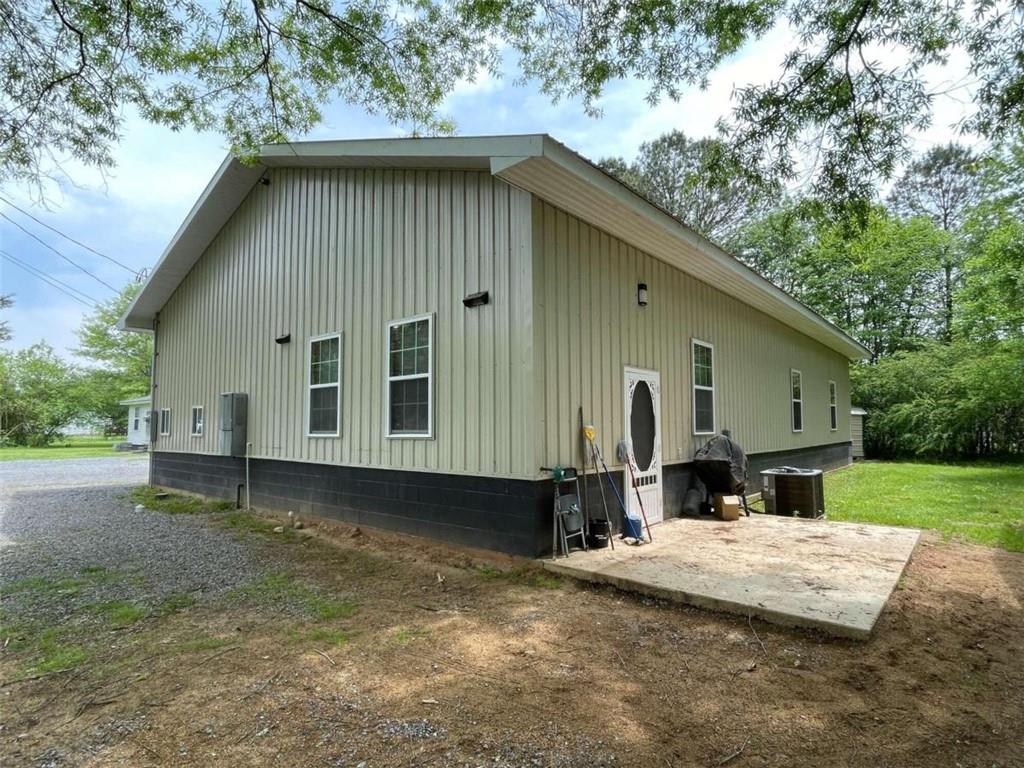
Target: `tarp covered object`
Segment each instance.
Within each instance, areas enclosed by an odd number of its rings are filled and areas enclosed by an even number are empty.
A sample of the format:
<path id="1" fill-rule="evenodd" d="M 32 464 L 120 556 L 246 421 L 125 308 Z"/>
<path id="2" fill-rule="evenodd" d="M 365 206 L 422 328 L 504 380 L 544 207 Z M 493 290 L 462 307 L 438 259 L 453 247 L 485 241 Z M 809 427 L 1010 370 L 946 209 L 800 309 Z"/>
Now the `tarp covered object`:
<path id="1" fill-rule="evenodd" d="M 694 465 L 697 475 L 711 494 L 721 493 L 739 495 L 744 494 L 748 478 L 748 460 L 742 448 L 726 434 L 713 436 L 694 456 Z"/>

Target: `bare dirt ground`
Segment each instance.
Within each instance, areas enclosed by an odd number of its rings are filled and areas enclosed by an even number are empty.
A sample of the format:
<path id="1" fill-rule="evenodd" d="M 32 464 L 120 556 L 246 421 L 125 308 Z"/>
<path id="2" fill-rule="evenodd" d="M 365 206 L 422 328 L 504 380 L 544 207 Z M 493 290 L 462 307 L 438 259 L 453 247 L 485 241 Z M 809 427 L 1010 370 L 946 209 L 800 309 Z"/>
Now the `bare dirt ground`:
<path id="1" fill-rule="evenodd" d="M 85 623 L 84 660 L 32 680 L 33 644 L 23 636 L 0 655 L 0 762 L 5 766 L 492 766 L 1005 766 L 1024 766 L 1024 556 L 924 537 L 870 642 L 845 641 L 646 600 L 616 591 L 554 580 L 536 570 L 423 543 L 332 526 L 305 533 L 274 534 L 262 522 L 240 527 L 238 518 L 222 512 L 203 515 L 204 524 L 223 529 L 276 566 L 245 587 L 110 626 Z"/>

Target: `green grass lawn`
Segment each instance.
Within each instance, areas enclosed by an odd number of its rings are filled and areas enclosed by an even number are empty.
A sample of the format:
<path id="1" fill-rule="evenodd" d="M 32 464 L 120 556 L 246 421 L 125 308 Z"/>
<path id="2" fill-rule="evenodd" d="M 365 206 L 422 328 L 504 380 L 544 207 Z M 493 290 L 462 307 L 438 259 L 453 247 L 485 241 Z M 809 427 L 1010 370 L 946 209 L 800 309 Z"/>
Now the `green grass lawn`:
<path id="1" fill-rule="evenodd" d="M 90 435 L 86 436 L 73 436 L 47 446 L 35 448 L 14 446 L 8 447 L 0 447 L 0 461 L 31 459 L 50 459 L 99 457 L 115 455 L 113 448 L 114 443 L 122 442 L 124 438 L 106 438 L 102 436 Z"/>
<path id="2" fill-rule="evenodd" d="M 940 531 L 946 539 L 952 538 L 1024 553 L 1024 464 L 968 464 L 964 465 L 897 462 L 867 462 L 827 475 L 825 482 L 828 519 L 834 520 L 926 528 Z"/>

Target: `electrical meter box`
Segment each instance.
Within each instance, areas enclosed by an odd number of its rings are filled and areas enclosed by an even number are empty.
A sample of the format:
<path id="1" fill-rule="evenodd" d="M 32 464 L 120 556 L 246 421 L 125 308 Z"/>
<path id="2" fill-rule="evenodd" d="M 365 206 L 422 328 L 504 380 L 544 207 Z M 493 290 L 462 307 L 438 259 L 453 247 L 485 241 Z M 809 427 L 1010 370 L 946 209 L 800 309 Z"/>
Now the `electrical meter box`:
<path id="1" fill-rule="evenodd" d="M 220 407 L 220 456 L 246 456 L 247 432 L 247 393 L 222 393 Z"/>

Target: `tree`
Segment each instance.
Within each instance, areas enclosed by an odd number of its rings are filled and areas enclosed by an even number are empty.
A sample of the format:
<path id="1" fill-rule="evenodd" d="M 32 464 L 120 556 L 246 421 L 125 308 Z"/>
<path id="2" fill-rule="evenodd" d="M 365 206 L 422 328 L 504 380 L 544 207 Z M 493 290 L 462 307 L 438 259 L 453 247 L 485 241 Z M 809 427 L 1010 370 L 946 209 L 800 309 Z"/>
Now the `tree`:
<path id="1" fill-rule="evenodd" d="M 947 233 L 957 233 L 962 227 L 969 210 L 979 201 L 979 160 L 971 150 L 961 145 L 951 143 L 933 148 L 910 164 L 893 188 L 890 199 L 896 210 L 904 216 L 924 216 Z M 943 322 L 942 336 L 947 341 L 951 340 L 954 306 L 954 294 L 958 286 L 962 269 L 963 252 L 958 238 L 951 238 L 941 260 L 942 277 L 941 306 Z"/>
<path id="2" fill-rule="evenodd" d="M 261 143 L 300 137 L 320 120 L 319 105 L 337 97 L 429 132 L 452 128 L 436 112 L 456 83 L 483 68 L 495 71 L 500 52 L 510 50 L 524 79 L 536 79 L 551 98 L 579 97 L 593 113 L 610 82 L 627 78 L 642 80 L 651 102 L 678 97 L 687 85 L 704 86 L 726 59 L 773 28 L 787 24 L 796 43 L 783 55 L 781 76 L 766 85 L 740 86 L 733 116 L 721 126 L 743 165 L 773 179 L 793 178 L 807 146 L 818 159 L 815 189 L 827 199 L 869 198 L 875 180 L 889 177 L 908 153 L 908 132 L 931 124 L 935 93 L 929 91 L 922 71 L 960 56 L 969 63 L 974 108 L 961 127 L 997 141 L 1024 123 L 1024 60 L 1019 56 L 1024 10 L 1019 3 L 855 0 L 840 4 L 795 0 L 743 0 L 733 3 L 534 0 L 280 0 L 93 3 L 82 0 L 0 0 L 0 72 L 5 85 L 0 101 L 0 179 L 38 180 L 51 160 L 69 156 L 93 166 L 109 167 L 126 109 L 135 108 L 145 119 L 175 128 L 218 129 L 239 155 L 250 156 Z M 875 59 L 884 50 L 889 64 Z"/>
<path id="3" fill-rule="evenodd" d="M 0 179 L 37 180 L 50 164 L 59 163 L 65 155 L 101 169 L 113 164 L 112 149 L 121 136 L 122 116 L 129 106 L 148 120 L 174 128 L 217 129 L 225 135 L 237 155 L 251 154 L 260 144 L 300 136 L 320 121 L 319 107 L 336 95 L 397 122 L 409 122 L 428 130 L 446 130 L 446 123 L 437 117 L 438 106 L 457 80 L 493 63 L 494 46 L 486 42 L 478 25 L 466 24 L 458 6 L 427 0 L 392 4 L 375 0 L 253 0 L 249 2 L 186 0 L 135 0 L 117 3 L 76 0 L 0 0 L 0 72 L 5 85 L 0 101 Z"/>
<path id="4" fill-rule="evenodd" d="M 737 251 L 743 260 L 817 312 L 861 341 L 871 352 L 873 361 L 902 350 L 919 348 L 937 334 L 938 319 L 935 309 L 940 254 L 948 247 L 950 237 L 924 217 L 902 221 L 880 206 L 869 209 L 864 220 L 856 208 L 840 218 L 828 216 L 828 207 L 811 200 L 791 201 L 745 228 L 737 240 Z"/>
<path id="5" fill-rule="evenodd" d="M 77 373 L 75 368 L 59 357 L 49 345 L 41 342 L 16 353 L 0 349 L 0 442 L 36 446 L 45 445 L 58 437 L 65 426 L 84 415 L 76 394 Z"/>
<path id="6" fill-rule="evenodd" d="M 12 333 L 10 327 L 9 322 L 5 320 L 0 320 L 0 343 L 4 343 L 12 338 Z M 10 294 L 6 295 L 0 295 L 0 311 L 11 308 L 14 304 L 13 295 Z"/>
<path id="7" fill-rule="evenodd" d="M 636 160 L 630 164 L 620 158 L 611 158 L 600 161 L 601 166 L 670 213 L 713 241 L 728 247 L 741 227 L 765 210 L 770 193 L 759 180 L 752 178 L 733 162 L 727 147 L 716 139 L 688 139 L 683 132 L 676 130 L 641 145 Z"/>
<path id="8" fill-rule="evenodd" d="M 116 323 L 141 289 L 139 283 L 131 283 L 124 287 L 118 296 L 97 306 L 95 310 L 84 318 L 78 332 L 80 346 L 74 352 L 94 364 L 83 371 L 78 390 L 78 396 L 85 411 L 103 421 L 109 431 L 123 432 L 126 416 L 121 400 L 149 392 L 153 349 L 152 335 L 117 329 Z"/>
<path id="9" fill-rule="evenodd" d="M 986 222 L 983 229 L 979 224 L 973 242 L 972 254 L 967 258 L 963 287 L 957 296 L 957 322 L 961 336 L 974 341 L 997 342 L 1004 340 L 1024 340 L 1024 222 L 1004 212 L 996 222 Z M 1019 372 L 1024 376 L 1024 358 Z"/>

